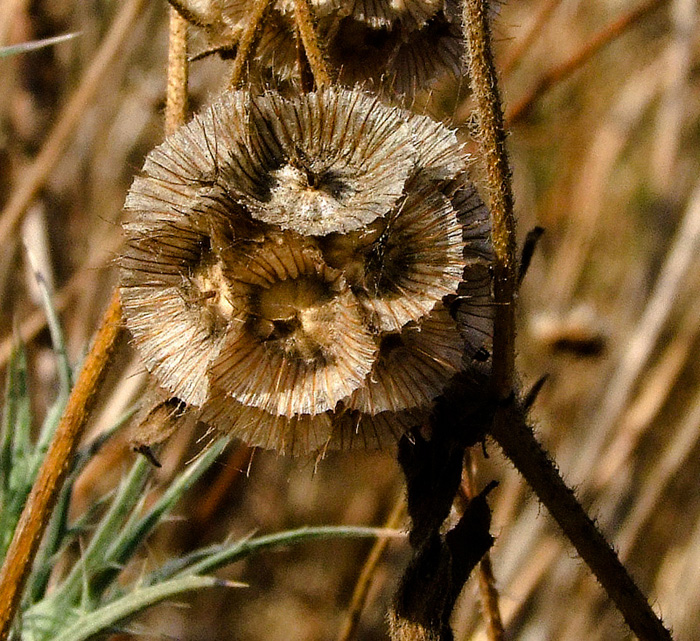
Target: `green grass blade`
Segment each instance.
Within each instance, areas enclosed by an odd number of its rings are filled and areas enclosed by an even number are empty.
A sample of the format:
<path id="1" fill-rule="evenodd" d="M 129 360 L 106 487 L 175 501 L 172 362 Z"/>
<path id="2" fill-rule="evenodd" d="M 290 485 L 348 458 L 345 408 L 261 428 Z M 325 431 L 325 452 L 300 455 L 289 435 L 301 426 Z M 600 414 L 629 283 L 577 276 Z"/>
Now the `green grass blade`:
<path id="1" fill-rule="evenodd" d="M 228 439 L 223 438 L 213 443 L 177 477 L 171 482 L 165 492 L 143 517 L 123 528 L 106 553 L 106 557 L 112 565 L 94 584 L 95 593 L 101 593 L 107 586 L 117 572 L 116 568 L 124 564 L 132 555 L 137 547 L 156 526 L 165 515 L 169 513 L 188 490 L 194 485 L 216 460 L 228 443 Z"/>
<path id="2" fill-rule="evenodd" d="M 311 541 L 344 538 L 373 538 L 385 536 L 403 538 L 405 533 L 385 528 L 353 526 L 321 526 L 317 527 L 304 527 L 263 536 L 247 538 L 233 543 L 214 546 L 196 552 L 180 559 L 175 559 L 149 575 L 147 582 L 152 584 L 173 576 L 185 576 L 193 574 L 204 574 L 269 549 L 301 544 Z"/>
<path id="3" fill-rule="evenodd" d="M 80 33 L 69 33 L 40 40 L 32 41 L 10 46 L 0 47 L 0 58 L 8 57 L 33 51 L 70 40 L 80 35 Z"/>
<path id="4" fill-rule="evenodd" d="M 33 481 L 31 459 L 32 455 L 31 432 L 31 415 L 27 376 L 26 357 L 23 348 L 17 348 L 14 352 L 8 370 L 2 425 L 2 443 L 0 447 L 0 469 L 2 494 L 0 496 L 0 558 L 4 558 L 5 553 L 14 533 L 15 528 Z"/>
<path id="5" fill-rule="evenodd" d="M 129 593 L 89 613 L 83 613 L 78 611 L 68 614 L 56 603 L 54 611 L 40 608 L 27 614 L 24 619 L 23 641 L 85 641 L 97 635 L 107 633 L 130 618 L 147 608 L 161 602 L 194 590 L 216 587 L 242 587 L 241 584 L 235 584 L 212 577 L 190 576 L 168 581 L 155 586 L 137 587 Z M 65 625 L 68 617 L 69 623 Z"/>
<path id="6" fill-rule="evenodd" d="M 113 565 L 108 552 L 114 541 L 121 533 L 125 524 L 142 497 L 147 478 L 150 472 L 150 465 L 144 457 L 138 457 L 126 478 L 120 486 L 108 511 L 101 520 L 80 560 L 73 567 L 69 575 L 59 589 L 63 598 L 70 602 L 75 601 L 81 592 L 83 576 L 93 576 L 107 568 Z"/>

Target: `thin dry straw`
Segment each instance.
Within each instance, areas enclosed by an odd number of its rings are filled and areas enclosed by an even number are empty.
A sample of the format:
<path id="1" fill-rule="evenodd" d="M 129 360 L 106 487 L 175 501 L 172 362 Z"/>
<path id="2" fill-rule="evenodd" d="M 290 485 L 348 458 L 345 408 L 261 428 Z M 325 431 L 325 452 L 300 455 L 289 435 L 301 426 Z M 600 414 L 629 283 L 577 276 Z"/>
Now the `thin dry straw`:
<path id="1" fill-rule="evenodd" d="M 592 58 L 602 49 L 620 36 L 657 8 L 667 3 L 669 0 L 649 0 L 628 13 L 622 16 L 593 36 L 582 49 L 577 52 L 568 60 L 552 69 L 539 80 L 527 96 L 526 96 L 509 111 L 506 118 L 508 125 L 512 126 L 526 117 L 539 99 L 554 86 L 565 80 Z"/>
<path id="2" fill-rule="evenodd" d="M 696 357 L 693 347 L 700 333 L 698 322 L 700 315 L 700 298 L 685 312 L 675 335 L 671 340 L 653 367 L 648 370 L 635 400 L 625 412 L 616 431 L 614 440 L 609 443 L 596 466 L 592 483 L 594 489 L 601 490 L 609 486 L 618 474 L 628 485 L 634 476 L 625 474 L 625 468 L 632 464 L 634 450 L 645 433 L 657 420 L 661 411 L 677 385 L 681 382 L 680 378 L 689 362 Z M 618 501 L 623 500 L 626 490 L 616 497 Z"/>
<path id="3" fill-rule="evenodd" d="M 487 552 L 479 563 L 477 570 L 478 574 L 479 592 L 483 615 L 486 625 L 487 637 L 489 641 L 503 641 L 505 634 L 499 603 L 500 599 L 496 585 L 496 581 L 493 569 L 490 552 Z M 459 495 L 465 500 L 465 508 L 469 501 L 477 497 L 478 493 L 475 483 L 474 475 L 475 471 L 475 459 L 469 448 L 465 454 L 463 478 Z"/>
<path id="4" fill-rule="evenodd" d="M 0 245 L 6 244 L 14 229 L 49 174 L 58 162 L 76 127 L 83 117 L 87 106 L 101 88 L 108 68 L 117 55 L 123 52 L 123 42 L 130 34 L 137 18 L 146 0 L 131 0 L 121 8 L 101 46 L 83 77 L 80 84 L 66 105 L 43 145 L 40 153 L 30 167 L 23 173 L 21 182 L 14 189 L 9 201 L 0 214 Z"/>
<path id="5" fill-rule="evenodd" d="M 681 422 L 679 427 L 671 439 L 666 443 L 649 476 L 645 481 L 639 497 L 632 510 L 627 516 L 617 538 L 619 543 L 620 555 L 624 558 L 628 556 L 643 526 L 652 515 L 670 484 L 679 471 L 686 465 L 697 450 L 697 446 L 700 436 L 700 392 L 692 398 L 689 411 Z"/>
<path id="6" fill-rule="evenodd" d="M 348 641 L 355 638 L 361 615 L 366 603 L 370 588 L 375 577 L 379 562 L 390 541 L 388 538 L 377 538 L 364 564 L 359 577 L 355 586 L 345 622 L 337 641 Z M 394 506 L 383 527 L 390 530 L 399 528 L 406 517 L 406 502 L 402 495 Z"/>
<path id="7" fill-rule="evenodd" d="M 24 5 L 28 4 L 28 0 L 5 0 L 2 10 L 3 18 L 0 22 L 0 46 L 5 45 L 14 22 L 15 16 L 19 15 L 23 10 Z"/>
<path id="8" fill-rule="evenodd" d="M 589 474 L 591 465 L 596 462 L 611 430 L 629 401 L 635 386 L 649 359 L 684 284 L 690 267 L 696 262 L 700 245 L 700 182 L 694 190 L 684 217 L 679 226 L 658 279 L 641 317 L 622 357 L 618 368 L 605 388 L 606 392 L 599 410 L 590 422 L 597 428 L 590 433 L 590 437 L 577 454 L 578 465 L 573 468 L 574 478 L 583 478 Z"/>
<path id="9" fill-rule="evenodd" d="M 515 221 L 500 97 L 491 49 L 487 2 L 480 0 L 465 0 L 463 21 L 469 54 L 469 65 L 480 128 L 480 144 L 485 161 L 490 199 L 495 260 L 494 273 L 495 320 L 494 329 L 492 392 L 496 399 L 505 399 L 513 394 L 514 328 L 514 301 L 517 273 L 515 261 Z M 632 630 L 642 640 L 672 639 L 670 635 L 594 523 L 586 514 L 573 493 L 563 481 L 554 463 L 538 442 L 526 421 L 525 410 L 514 400 L 497 409 L 489 431 L 547 508 L 618 607 Z"/>
<path id="10" fill-rule="evenodd" d="M 659 56 L 665 61 L 664 78 L 665 88 L 657 114 L 656 134 L 653 138 L 652 166 L 655 170 L 652 176 L 657 191 L 666 197 L 673 198 L 672 188 L 677 182 L 677 162 L 687 107 L 691 99 L 690 77 L 697 30 L 697 2 L 693 0 L 674 0 L 671 7 L 672 35 L 666 51 Z"/>
<path id="11" fill-rule="evenodd" d="M 550 276 L 543 290 L 547 292 L 547 299 L 555 301 L 560 308 L 567 308 L 586 266 L 586 258 L 592 246 L 606 204 L 604 190 L 609 183 L 612 170 L 620 155 L 627 146 L 632 130 L 638 126 L 647 109 L 657 94 L 663 77 L 663 66 L 658 60 L 654 61 L 629 78 L 619 92 L 620 97 L 603 119 L 603 123 L 593 137 L 579 173 L 580 177 L 573 189 L 570 204 L 570 224 L 549 270 Z"/>
<path id="12" fill-rule="evenodd" d="M 508 52 L 508 56 L 501 66 L 501 73 L 504 78 L 510 74 L 523 60 L 538 37 L 543 33 L 547 23 L 557 7 L 561 4 L 562 0 L 549 0 L 541 6 L 537 14 L 532 21 L 526 33 L 514 47 Z"/>

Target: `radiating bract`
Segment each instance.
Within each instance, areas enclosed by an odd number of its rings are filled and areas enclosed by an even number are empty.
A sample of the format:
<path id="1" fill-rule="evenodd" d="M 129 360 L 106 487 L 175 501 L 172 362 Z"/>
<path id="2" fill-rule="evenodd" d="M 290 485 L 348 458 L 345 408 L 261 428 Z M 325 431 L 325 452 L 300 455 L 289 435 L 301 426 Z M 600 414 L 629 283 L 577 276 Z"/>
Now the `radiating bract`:
<path id="1" fill-rule="evenodd" d="M 491 328 L 489 215 L 466 176 L 466 161 L 453 133 L 440 124 L 386 105 L 359 90 L 328 89 L 288 99 L 271 92 L 256 97 L 236 90 L 226 94 L 150 153 L 127 198 L 126 248 L 120 260 L 124 315 L 135 345 L 159 387 L 180 409 L 175 416 L 194 415 L 218 430 L 233 433 L 251 444 L 297 454 L 329 448 L 384 445 L 427 419 L 434 402 L 461 370 L 487 370 Z"/>

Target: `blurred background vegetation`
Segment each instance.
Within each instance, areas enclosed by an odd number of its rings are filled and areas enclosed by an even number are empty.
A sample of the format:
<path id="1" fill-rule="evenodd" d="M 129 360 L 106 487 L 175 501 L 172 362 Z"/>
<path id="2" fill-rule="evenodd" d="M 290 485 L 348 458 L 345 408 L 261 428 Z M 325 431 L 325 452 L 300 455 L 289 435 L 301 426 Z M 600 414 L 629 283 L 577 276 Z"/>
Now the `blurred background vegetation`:
<path id="1" fill-rule="evenodd" d="M 700 640 L 700 322 L 700 32 L 697 27 L 698 3 L 691 0 L 512 0 L 499 6 L 494 33 L 508 119 L 520 238 L 536 224 L 547 228 L 519 297 L 518 365 L 525 389 L 545 373 L 550 376 L 532 412 L 546 446 L 680 641 Z M 80 36 L 49 48 L 0 59 L 0 207 L 0 367 L 5 368 L 18 335 L 28 343 L 33 410 L 38 422 L 55 396 L 58 384 L 49 336 L 28 269 L 24 241 L 50 276 L 73 364 L 79 361 L 116 280 L 112 262 L 119 245 L 121 209 L 127 188 L 149 150 L 162 140 L 168 11 L 165 1 L 5 0 L 0 8 L 0 46 L 74 32 Z M 144 559 L 153 563 L 226 538 L 316 524 L 383 525 L 402 494 L 401 477 L 390 452 L 332 453 L 318 463 L 233 446 L 179 507 L 178 516 L 151 538 Z M 275 640 L 338 639 L 357 578 L 373 543 L 347 540 L 318 542 L 260 556 L 232 567 L 221 576 L 250 583 L 246 590 L 209 590 L 186 600 L 186 607 L 159 605 L 129 626 L 144 638 Z M 495 478 L 502 483 L 491 496 L 497 540 L 491 555 L 508 638 L 528 640 L 624 639 L 629 633 L 597 584 L 496 446 L 474 453 L 479 488 Z M 385 615 L 397 578 L 410 555 L 405 541 L 391 542 L 377 567 L 355 639 L 387 639 Z M 95 436 L 138 399 L 146 376 L 125 338 L 89 432 Z M 88 465 L 76 485 L 73 510 L 77 515 L 115 486 L 134 458 L 123 437 L 117 436 Z M 433 115 L 460 128 L 467 143 L 472 129 L 467 81 L 442 81 L 423 102 Z M 211 56 L 192 64 L 190 86 L 192 110 L 209 101 L 227 84 L 227 64 Z M 201 446 L 200 434 L 182 433 L 166 447 L 151 491 L 156 495 Z M 469 582 L 453 619 L 458 639 L 484 639 L 476 581 Z M 118 34 L 114 28 L 131 11 L 134 16 Z M 125 631 L 112 639 L 133 638 Z"/>

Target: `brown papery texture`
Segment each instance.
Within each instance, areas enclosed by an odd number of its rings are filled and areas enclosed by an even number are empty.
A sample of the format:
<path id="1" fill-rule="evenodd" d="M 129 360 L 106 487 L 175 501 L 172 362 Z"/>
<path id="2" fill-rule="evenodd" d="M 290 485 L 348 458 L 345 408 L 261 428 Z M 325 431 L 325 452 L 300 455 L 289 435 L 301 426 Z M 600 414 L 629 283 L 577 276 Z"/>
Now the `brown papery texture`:
<path id="1" fill-rule="evenodd" d="M 488 318 L 479 325 L 480 309 L 462 289 L 470 286 L 488 261 L 488 214 L 466 177 L 467 160 L 453 133 L 442 125 L 404 111 L 359 90 L 326 89 L 289 99 L 271 91 L 259 96 L 231 90 L 153 151 L 127 197 L 126 249 L 121 259 L 121 291 L 127 324 L 139 353 L 158 386 L 187 408 L 177 416 L 196 417 L 221 432 L 232 433 L 249 444 L 296 454 L 339 447 L 382 447 L 428 417 L 434 401 L 463 367 L 462 353 L 489 349 Z"/>

